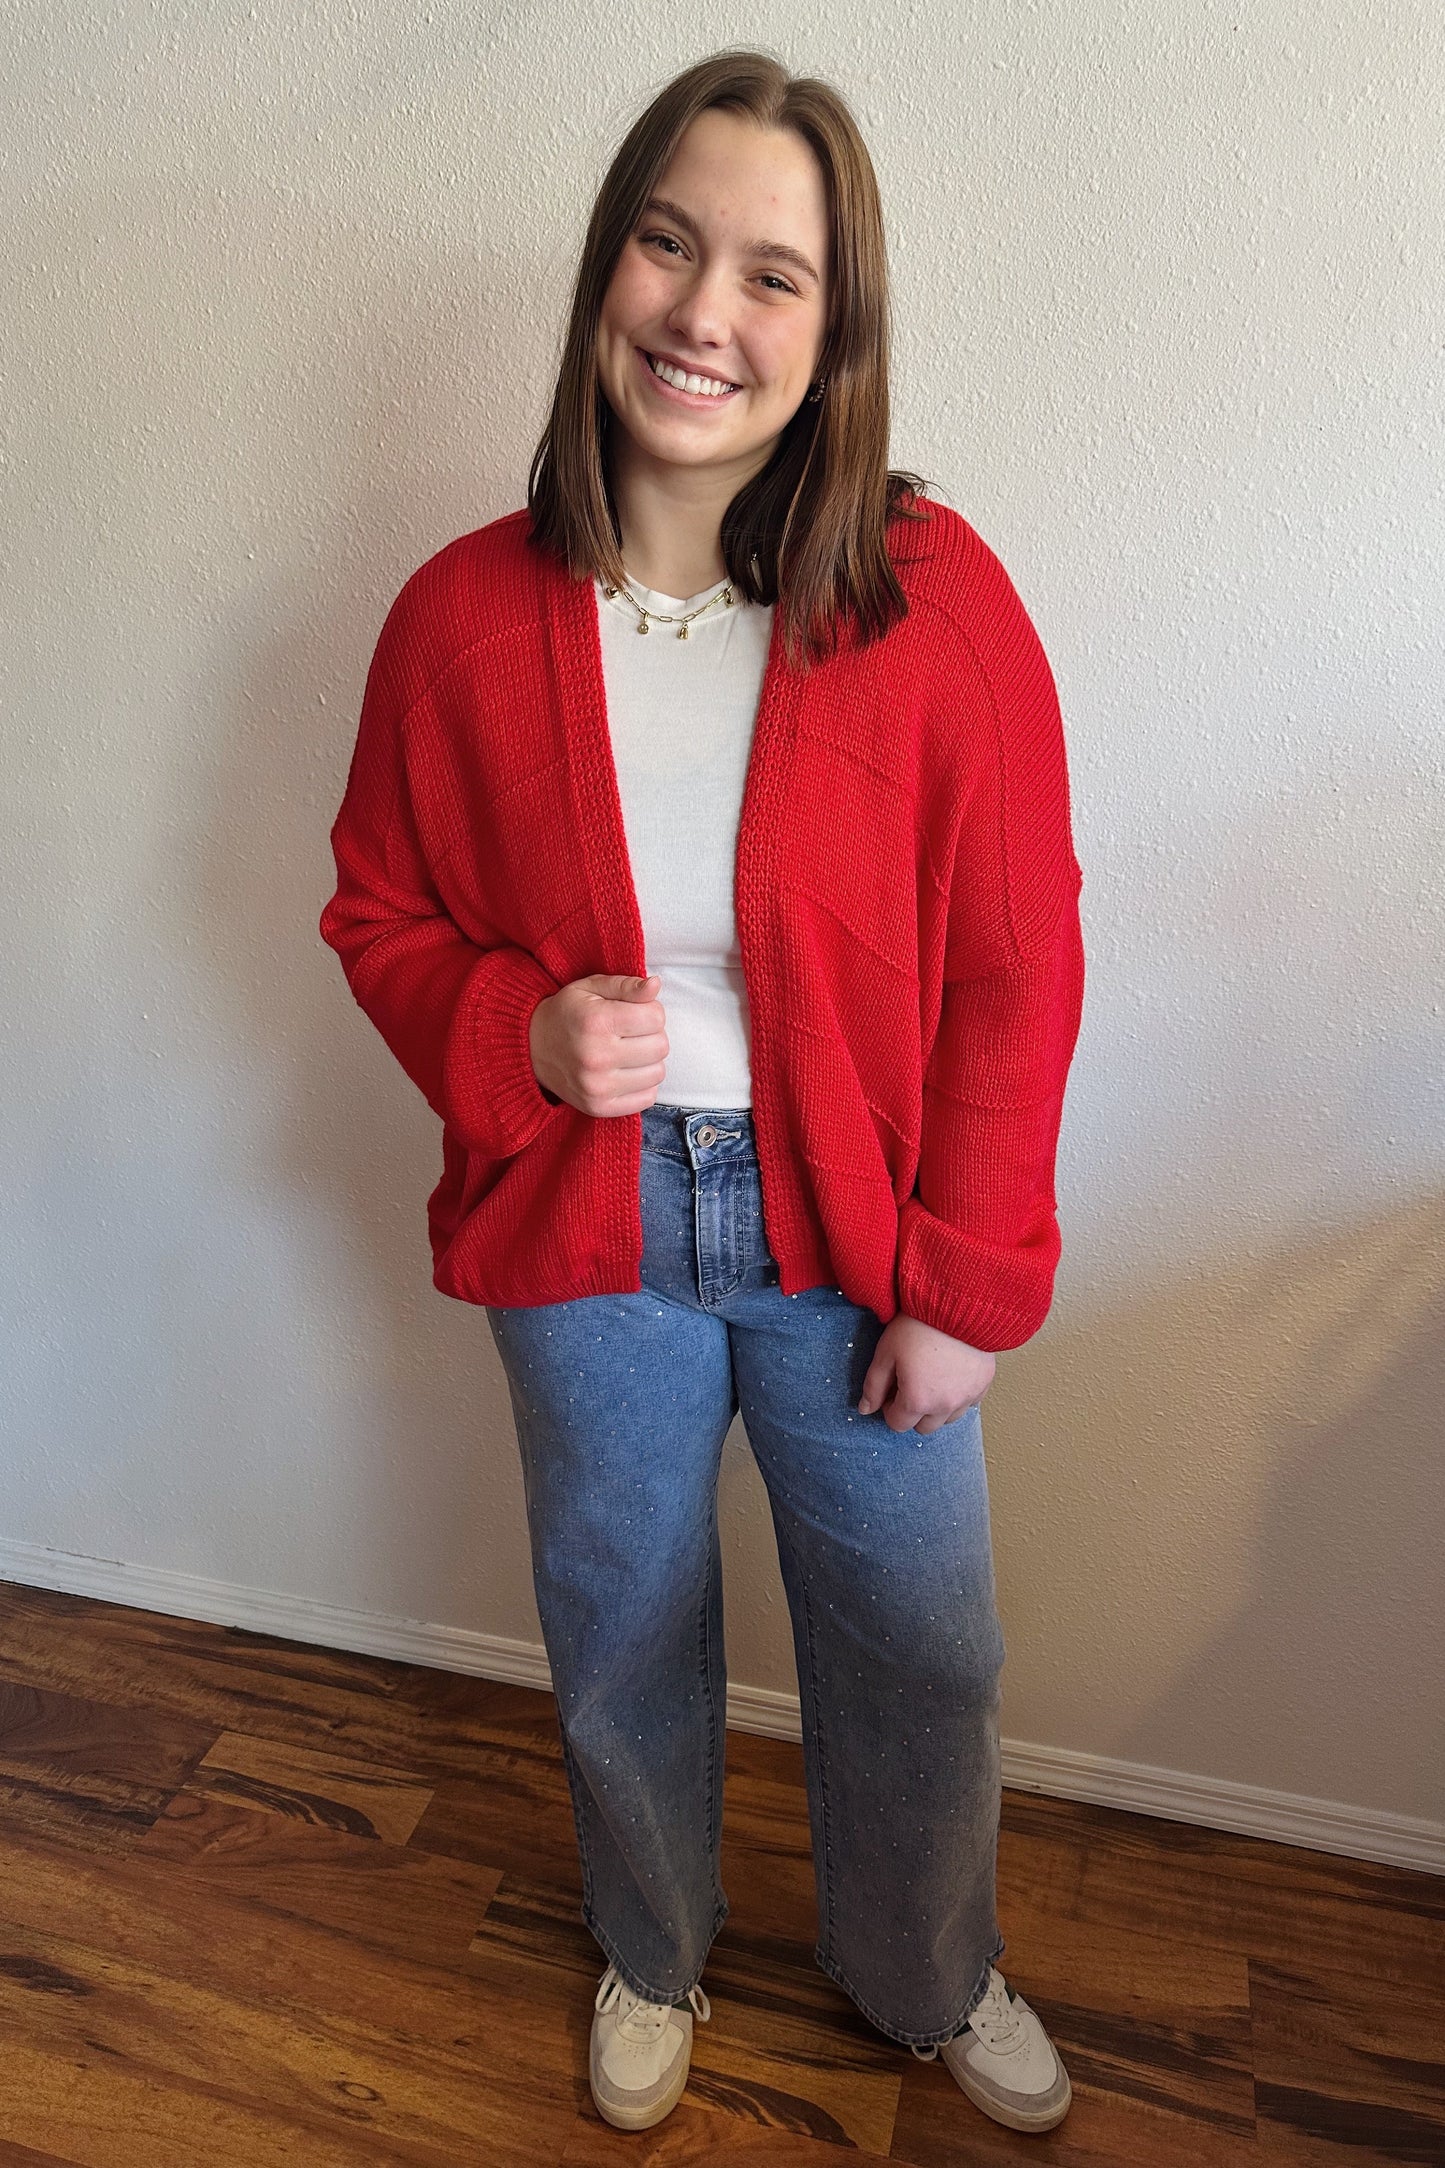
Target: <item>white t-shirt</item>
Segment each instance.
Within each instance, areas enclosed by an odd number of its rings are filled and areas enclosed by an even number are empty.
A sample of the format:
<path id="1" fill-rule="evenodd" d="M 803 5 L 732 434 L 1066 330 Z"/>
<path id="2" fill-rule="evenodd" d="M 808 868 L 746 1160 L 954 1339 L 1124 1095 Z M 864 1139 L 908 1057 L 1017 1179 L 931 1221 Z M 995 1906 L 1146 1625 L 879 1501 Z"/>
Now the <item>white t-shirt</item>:
<path id="1" fill-rule="evenodd" d="M 609 598 L 599 580 L 596 585 L 604 685 L 627 844 L 643 928 L 646 969 L 658 975 L 670 1052 L 657 1103 L 690 1107 L 748 1107 L 752 1102 L 748 1008 L 733 909 L 736 836 L 775 607 L 736 599 L 699 617 L 680 640 L 677 626 L 651 622 L 646 636 L 638 634 L 639 613 L 620 595 Z M 633 579 L 628 586 L 644 606 L 676 617 L 688 613 L 719 590 L 719 580 L 690 598 L 672 598 Z"/>

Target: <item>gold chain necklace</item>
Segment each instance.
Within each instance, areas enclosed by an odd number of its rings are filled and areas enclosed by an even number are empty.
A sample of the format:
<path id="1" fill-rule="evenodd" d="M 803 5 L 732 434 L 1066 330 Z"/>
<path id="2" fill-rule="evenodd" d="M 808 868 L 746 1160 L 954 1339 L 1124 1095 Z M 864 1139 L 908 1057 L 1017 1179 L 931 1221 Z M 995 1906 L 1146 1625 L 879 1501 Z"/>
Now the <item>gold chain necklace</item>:
<path id="1" fill-rule="evenodd" d="M 644 634 L 649 631 L 649 618 L 659 623 L 678 624 L 677 639 L 688 638 L 688 628 L 693 621 L 722 602 L 730 608 L 736 600 L 729 580 L 708 601 L 681 617 L 647 610 L 626 587 L 605 586 L 604 592 L 609 599 L 620 594 L 639 612 L 638 632 Z"/>

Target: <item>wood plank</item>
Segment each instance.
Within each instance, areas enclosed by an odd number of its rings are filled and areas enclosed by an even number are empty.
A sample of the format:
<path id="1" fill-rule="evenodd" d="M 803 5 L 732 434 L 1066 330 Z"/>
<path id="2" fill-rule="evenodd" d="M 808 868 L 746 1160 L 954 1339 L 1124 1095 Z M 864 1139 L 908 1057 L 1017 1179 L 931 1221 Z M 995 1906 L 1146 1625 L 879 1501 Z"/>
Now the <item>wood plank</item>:
<path id="1" fill-rule="evenodd" d="M 610 2128 L 591 2107 L 578 2121 L 577 2128 L 562 2157 L 562 2168 L 710 2168 L 889 2168 L 890 2157 L 773 2126 L 724 2119 L 692 2101 L 691 2088 L 663 2123 L 648 2131 L 627 2134 Z"/>
<path id="2" fill-rule="evenodd" d="M 1089 1855 L 1087 1839 L 1062 1818 L 1039 1826 L 1030 1813 L 1031 1796 L 1003 1789 L 996 1861 L 996 1908 L 1003 1933 L 1009 1936 L 1020 1918 L 1037 1913 L 1048 1919 L 1079 1919 Z"/>
<path id="3" fill-rule="evenodd" d="M 128 1848 L 142 1837 L 215 1737 L 213 1728 L 171 1712 L 120 1704 L 36 1682 L 0 1679 L 0 1814 L 8 1828 L 55 1832 L 99 1852 Z"/>
<path id="4" fill-rule="evenodd" d="M 890 2158 L 913 2168 L 985 2168 L 1030 2162 L 1049 2168 L 1262 2168 L 1254 2135 L 1220 2130 L 1114 2092 L 1098 2091 L 1071 2078 L 1074 2089 L 1070 2110 L 1063 2122 L 1047 2133 L 1019 2133 L 999 2124 L 974 2106 L 939 2060 L 936 2064 L 918 2065 L 920 2077 L 905 2084 Z"/>
<path id="5" fill-rule="evenodd" d="M 1279 2154 L 1311 2160 L 1445 2163 L 1445 1977 L 1435 1995 L 1393 1991 L 1375 1974 L 1372 1950 L 1361 1949 L 1359 1970 L 1320 1976 L 1262 1961 L 1250 1962 L 1257 2106 L 1261 2134 Z"/>
<path id="6" fill-rule="evenodd" d="M 385 1948 L 251 1896 L 238 1896 L 169 1861 L 156 1866 L 134 1854 L 102 1859 L 33 1837 L 0 1847 L 7 1964 L 0 1968 L 0 2006 L 8 2042 L 27 2041 L 40 2056 L 87 2064 L 86 2099 L 100 2101 L 107 2073 L 118 2080 L 112 2118 L 128 2115 L 125 2080 L 138 2069 L 156 2092 L 181 2096 L 201 2088 L 233 2102 L 261 2101 L 281 2119 L 340 2128 L 354 2122 L 403 2157 L 452 2159 L 485 2128 L 491 2159 L 510 2164 L 557 2158 L 587 2087 L 575 2054 L 576 1998 L 538 1977 L 524 2006 L 503 1982 Z M 89 2163 L 67 2124 L 14 2121 L 25 2102 L 8 2093 L 0 2130 Z M 272 2157 L 274 2143 L 248 2122 L 258 2159 Z M 164 2161 L 169 2123 L 156 2126 L 157 2159 Z M 209 2154 L 199 2145 L 187 2168 Z"/>
<path id="7" fill-rule="evenodd" d="M 0 2137 L 0 2168 L 74 2168 L 74 2164 L 64 2160 L 58 2155 L 48 2152 L 43 2152 L 22 2144 L 12 2138 Z"/>
<path id="8" fill-rule="evenodd" d="M 899 2048 L 870 2026 L 840 1989 L 812 1963 L 811 1944 L 793 1944 L 735 1929 L 730 1919 L 717 1939 L 704 1979 L 713 2014 L 709 2024 L 695 2027 L 691 2088 L 699 2103 L 747 2124 L 887 2154 L 903 2075 Z"/>
<path id="9" fill-rule="evenodd" d="M 216 1734 L 228 1726 L 324 1746 L 340 1726 L 359 1725 L 367 1714 L 383 1710 L 414 1666 L 63 1592 L 0 1581 L 0 1678 L 186 1719 Z"/>
<path id="10" fill-rule="evenodd" d="M 777 1934 L 785 1940 L 812 1945 L 817 1939 L 816 1883 L 804 1793 L 801 1747 L 733 1732 L 727 1734 L 721 1876 L 731 1909 L 725 1928 L 737 1933 Z"/>
<path id="11" fill-rule="evenodd" d="M 21 2160 L 30 2144 L 59 2149 L 59 2157 L 73 2168 L 232 2168 L 455 2168 L 455 2148 L 389 2140 L 367 2127 L 368 2104 L 360 2099 L 315 2118 L 251 2097 L 232 2097 L 204 2083 L 185 2084 L 169 2072 L 117 2063 L 111 2050 L 96 2044 L 60 2051 L 12 2034 L 0 2059 L 0 2144 L 14 2145 Z M 515 2153 L 511 2160 L 540 2162 L 546 2155 Z"/>
<path id="12" fill-rule="evenodd" d="M 1044 1808 L 1035 1794 L 1027 1810 L 1034 1833 L 1047 1826 L 1070 1828 L 1086 1850 L 1086 1862 L 1073 1913 L 1083 1923 L 1126 1925 L 1171 1936 L 1187 1946 L 1220 1948 L 1309 1971 L 1353 1971 L 1366 1947 L 1378 1976 L 1404 1989 L 1430 1992 L 1439 1979 L 1445 1939 L 1445 1877 L 1076 1802 L 1049 1801 Z"/>
<path id="13" fill-rule="evenodd" d="M 431 1855 L 331 1826 L 325 1820 L 287 1819 L 283 1813 L 236 1805 L 228 1799 L 185 1787 L 136 1848 L 136 1856 L 153 1869 L 168 1861 L 184 1871 L 176 1880 L 181 1891 L 195 1882 L 277 1919 L 291 1917 L 351 1938 L 360 1947 L 433 1965 L 458 1966 L 502 1878 L 502 1870 Z"/>
<path id="14" fill-rule="evenodd" d="M 101 1702 L 126 1720 L 116 1728 L 139 1732 L 165 1718 L 192 1726 L 199 1754 L 226 1730 L 425 1774 L 433 1784 L 450 1775 L 469 1781 L 485 1775 L 490 1753 L 561 1770 L 555 1703 L 550 1693 L 189 1619 L 0 1581 L 0 1682 Z"/>
<path id="15" fill-rule="evenodd" d="M 344 1750 L 308 1748 L 227 1729 L 207 1748 L 186 1786 L 194 1794 L 236 1803 L 293 1821 L 314 1820 L 328 1828 L 401 1846 L 412 1836 L 432 1798 L 434 1787 L 426 1775 L 390 1767 Z"/>
<path id="16" fill-rule="evenodd" d="M 445 1858 L 556 1881 L 580 1892 L 581 1880 L 572 1811 L 555 1726 L 553 1740 L 546 1745 L 512 1747 L 496 1742 L 476 1746 L 465 1774 L 441 1776 L 410 1840 L 412 1847 Z"/>
<path id="17" fill-rule="evenodd" d="M 1040 1904 L 1013 1907 L 1003 1915 L 1007 1941 L 999 1963 L 1009 1982 L 1037 2011 L 1067 2068 L 1072 2084 L 1201 2123 L 1218 2144 L 1253 2136 L 1255 2122 L 1248 1961 L 1232 1951 L 1193 1948 L 1140 1929 L 1054 1917 Z"/>

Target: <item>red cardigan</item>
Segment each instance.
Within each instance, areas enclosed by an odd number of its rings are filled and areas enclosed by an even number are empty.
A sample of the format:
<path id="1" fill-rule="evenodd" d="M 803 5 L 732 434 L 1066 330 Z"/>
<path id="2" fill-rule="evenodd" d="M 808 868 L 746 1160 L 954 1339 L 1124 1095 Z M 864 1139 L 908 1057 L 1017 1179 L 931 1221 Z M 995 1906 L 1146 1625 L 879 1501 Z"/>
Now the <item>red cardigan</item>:
<path id="1" fill-rule="evenodd" d="M 1004 567 L 960 513 L 929 503 L 927 523 L 893 522 L 888 544 L 911 608 L 885 637 L 806 670 L 788 666 L 776 612 L 735 846 L 735 915 L 750 1011 L 753 1105 L 766 1233 L 786 1295 L 828 1283 L 887 1322 L 899 1309 L 986 1351 L 1016 1347 L 1037 1331 L 1049 1310 L 1060 1247 L 1053 1180 L 1064 1088 L 1081 1018 L 1083 960 L 1064 739 L 1053 674 Z M 640 1115 L 594 1118 L 544 1096 L 529 1061 L 529 1019 L 539 999 L 590 972 L 641 974 L 648 969 L 608 731 L 594 585 L 529 543 L 525 507 L 449 543 L 412 574 L 388 611 L 369 670 L 345 795 L 331 834 L 338 884 L 319 921 L 358 1003 L 442 1121 L 442 1175 L 427 1204 L 436 1287 L 467 1302 L 520 1307 L 641 1289 Z"/>

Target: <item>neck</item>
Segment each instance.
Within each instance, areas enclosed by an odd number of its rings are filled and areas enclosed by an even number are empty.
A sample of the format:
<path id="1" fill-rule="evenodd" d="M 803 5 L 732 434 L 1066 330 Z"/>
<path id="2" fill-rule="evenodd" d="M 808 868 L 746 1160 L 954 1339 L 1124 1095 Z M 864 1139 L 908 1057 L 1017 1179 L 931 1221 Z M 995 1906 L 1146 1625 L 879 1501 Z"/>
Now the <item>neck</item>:
<path id="1" fill-rule="evenodd" d="M 611 485 L 618 512 L 624 565 L 632 580 L 669 596 L 690 597 L 728 577 L 720 539 L 722 517 L 737 491 L 765 464 L 773 446 L 747 459 L 720 465 L 689 466 L 653 458 L 624 437 L 615 447 L 611 467 Z"/>

